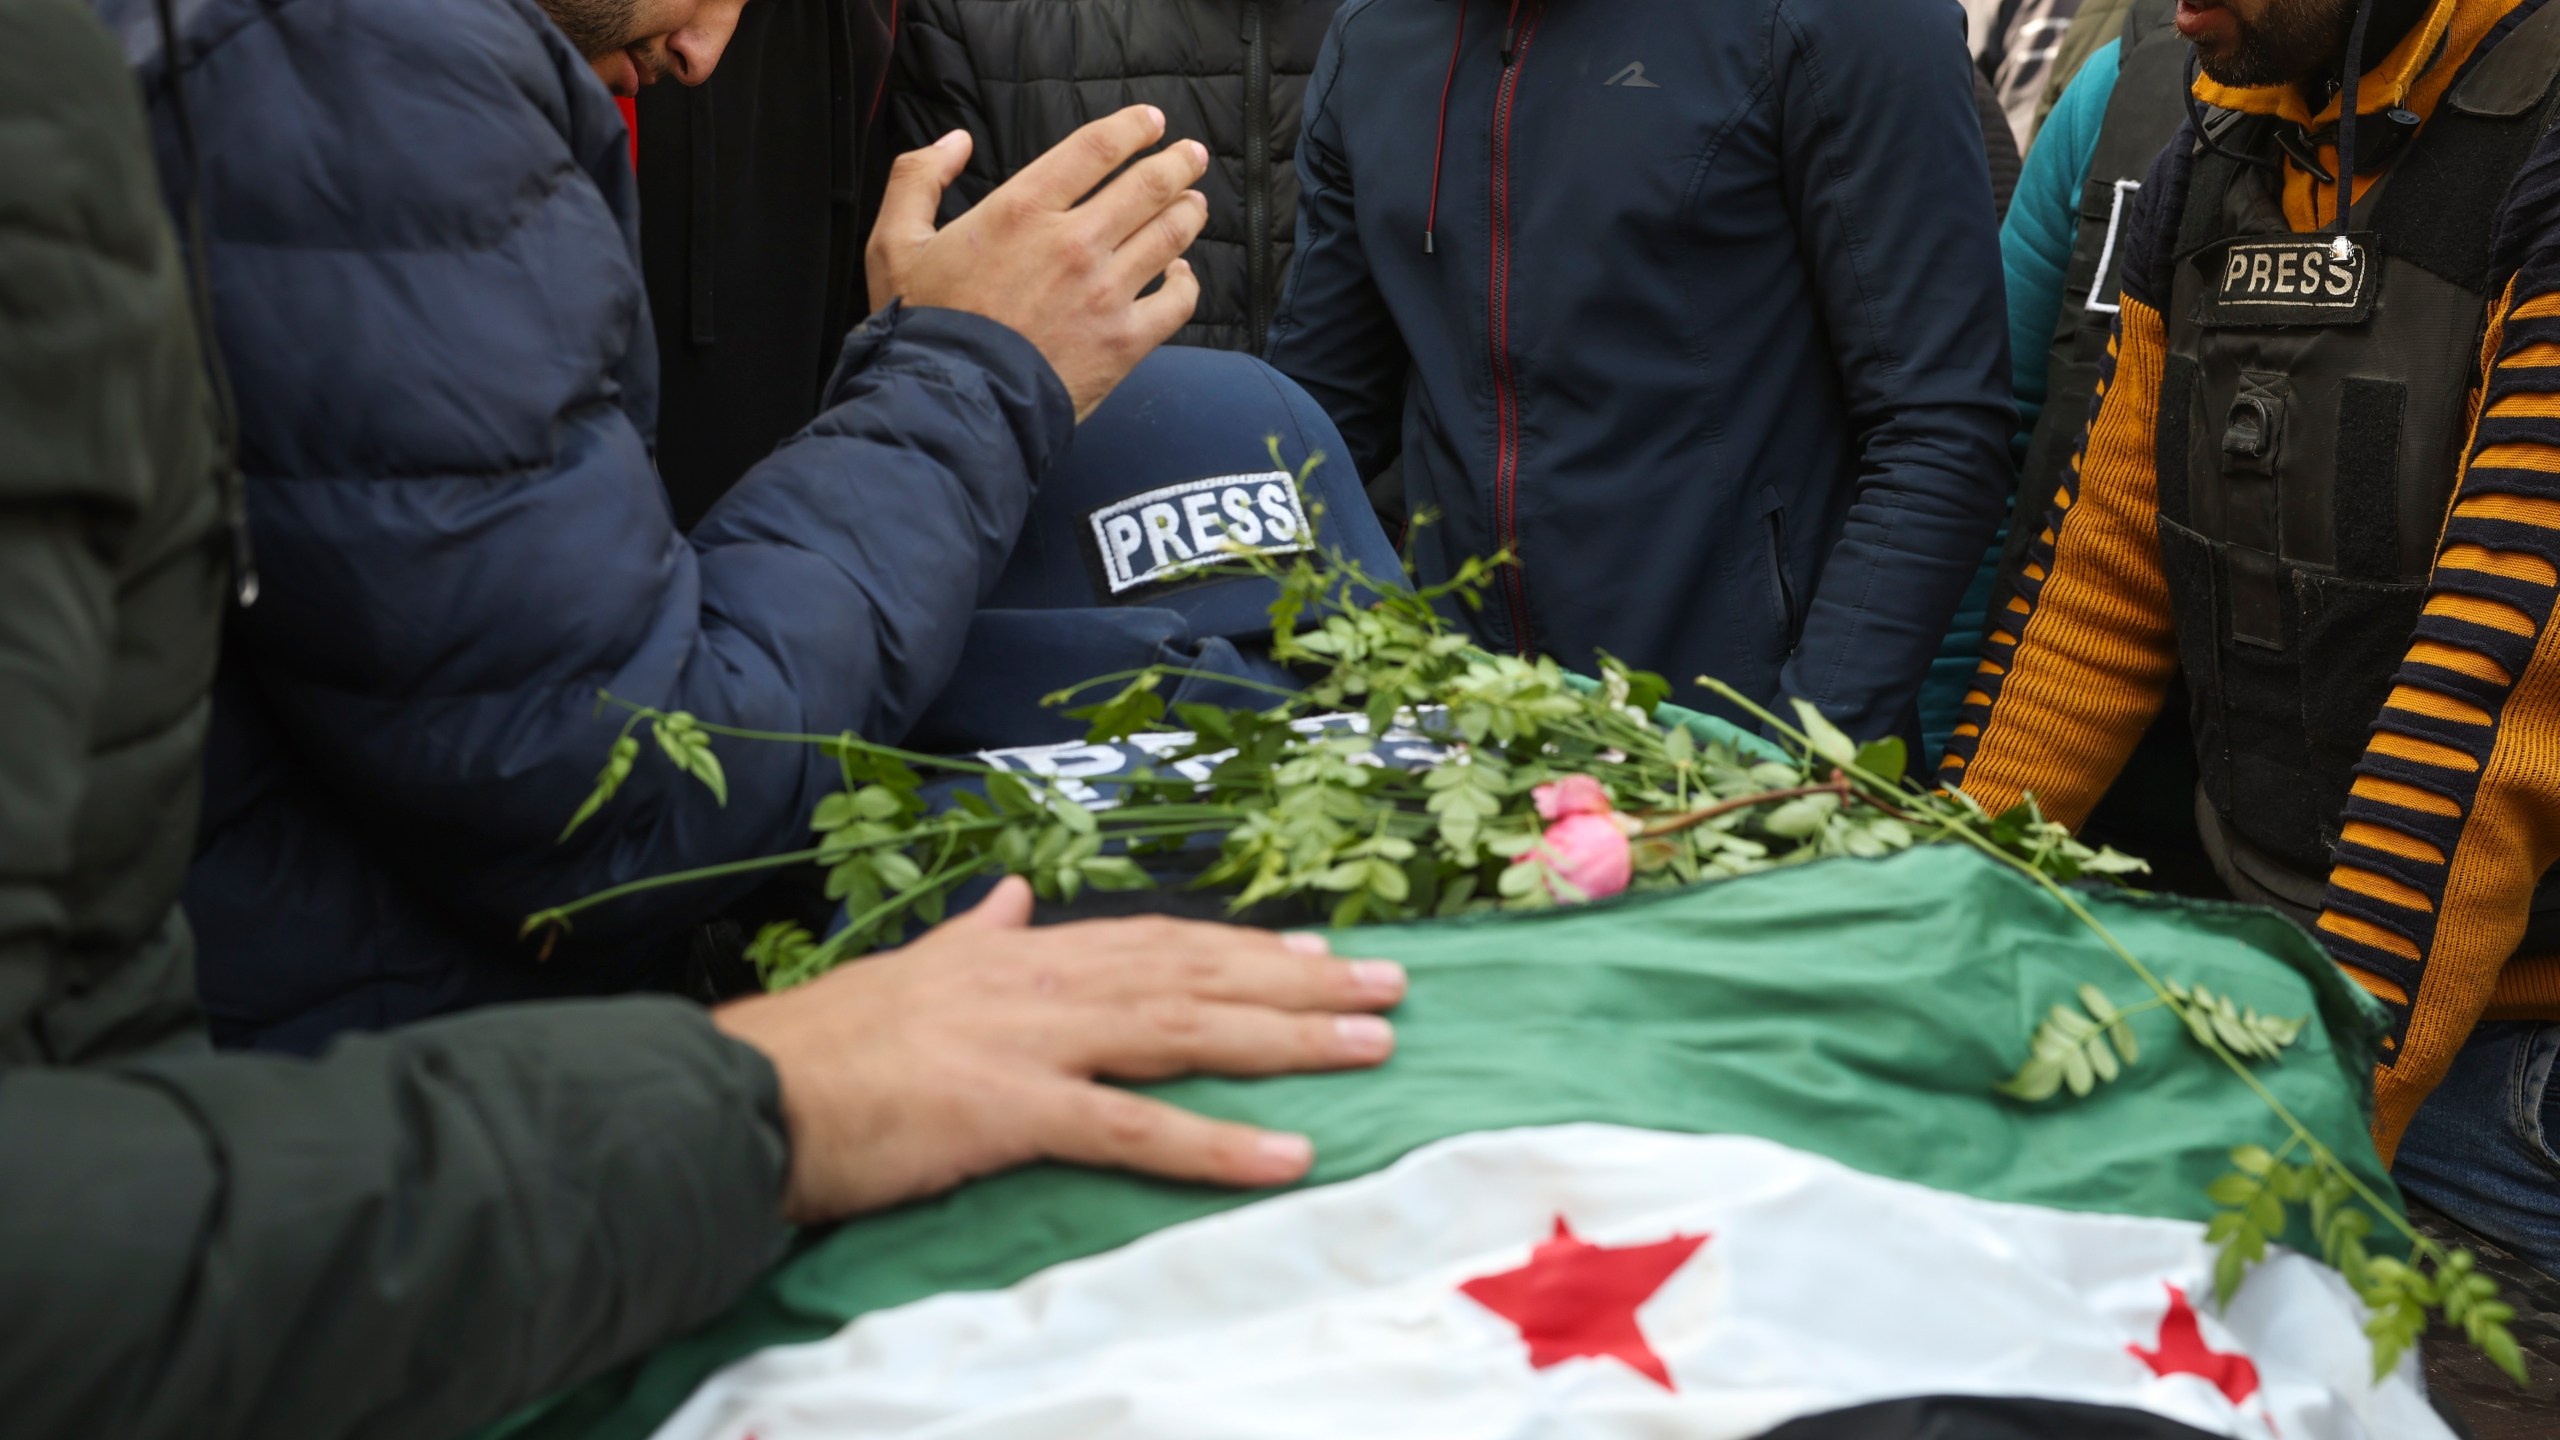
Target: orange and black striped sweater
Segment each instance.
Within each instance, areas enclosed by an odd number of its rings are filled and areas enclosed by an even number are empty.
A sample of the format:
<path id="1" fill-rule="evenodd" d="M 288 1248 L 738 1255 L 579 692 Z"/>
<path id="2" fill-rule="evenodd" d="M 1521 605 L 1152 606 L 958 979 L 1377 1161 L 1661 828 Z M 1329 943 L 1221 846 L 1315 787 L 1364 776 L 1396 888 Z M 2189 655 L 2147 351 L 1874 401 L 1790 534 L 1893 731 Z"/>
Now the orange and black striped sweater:
<path id="1" fill-rule="evenodd" d="M 2424 636 L 2412 636 L 2352 787 L 2318 932 L 2334 957 L 2403 1022 L 2377 1070 L 2376 1134 L 2386 1157 L 2479 1020 L 2560 1017 L 2560 956 L 2517 955 L 2537 881 L 2560 856 L 2560 641 L 2551 622 L 2560 574 L 2560 139 L 2546 138 L 2505 202 L 2480 369 L 2473 379 L 2473 433 L 2430 576 Z M 2156 422 L 2165 363 L 2164 299 L 2194 138 L 2182 132 L 2145 188 L 2128 232 L 2122 310 L 2081 453 L 2056 494 L 2019 588 L 1999 613 L 1941 777 L 1997 812 L 2032 792 L 2049 816 L 2077 826 L 2109 786 L 2160 706 L 2178 660 L 2157 529 Z M 2465 67 L 2542 0 L 2443 0 L 2361 85 L 2366 116 L 2396 104 L 2428 117 Z M 2338 103 L 2313 116 L 2294 88 L 2230 89 L 2203 79 L 2196 92 L 2207 104 L 2331 127 Z M 2336 192 L 2287 161 L 2283 198 L 2292 230 L 2309 233 L 2332 220 Z"/>

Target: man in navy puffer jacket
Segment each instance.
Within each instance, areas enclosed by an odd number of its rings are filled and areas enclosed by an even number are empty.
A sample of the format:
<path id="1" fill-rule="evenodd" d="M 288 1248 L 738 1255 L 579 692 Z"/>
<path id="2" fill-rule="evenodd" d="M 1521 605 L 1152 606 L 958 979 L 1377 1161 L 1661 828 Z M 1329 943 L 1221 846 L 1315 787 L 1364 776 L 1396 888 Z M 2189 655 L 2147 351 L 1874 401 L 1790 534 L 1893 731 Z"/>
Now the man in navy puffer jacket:
<path id="1" fill-rule="evenodd" d="M 655 892 L 584 927 L 545 964 L 513 932 L 528 912 L 634 878 L 795 849 L 836 762 L 806 747 L 722 743 L 729 792 L 722 806 L 650 749 L 608 810 L 562 842 L 621 725 L 598 691 L 752 730 L 898 736 L 947 682 L 975 606 L 1000 574 L 1042 474 L 1065 449 L 1077 417 L 1188 314 L 1198 287 L 1176 256 L 1199 228 L 1199 146 L 1170 145 L 1080 207 L 1073 201 L 1161 134 L 1162 117 L 1126 110 L 1060 150 L 1068 165 L 933 234 L 933 208 L 967 156 L 964 140 L 904 161 L 873 255 L 873 281 L 917 303 L 884 308 L 850 337 L 819 417 L 754 470 L 688 535 L 677 532 L 648 454 L 657 368 L 635 246 L 635 190 L 623 124 L 603 84 L 532 0 L 195 0 L 179 5 L 183 90 L 203 161 L 188 165 L 150 0 L 105 0 L 152 103 L 161 171 L 175 198 L 200 188 L 221 350 L 236 389 L 262 597 L 234 616 L 214 700 L 202 843 L 185 898 L 200 939 L 202 991 L 220 1039 L 292 1049 L 497 998 L 628 987 L 648 944 L 735 894 L 715 884 Z"/>
<path id="2" fill-rule="evenodd" d="M 1486 644 L 1549 652 L 1581 667 L 1601 648 L 1685 684 L 1709 673 L 1763 702 L 1799 695 L 1863 738 L 1902 731 L 1933 649 L 2002 513 L 2012 415 L 1997 227 L 1956 0 L 1350 0 L 1338 14 L 1306 101 L 1299 244 L 1267 356 L 1329 410 L 1366 476 L 1400 457 L 1409 506 L 1441 515 L 1408 542 L 1422 581 L 1443 579 L 1460 558 L 1511 548 L 1519 560 L 1472 622 Z"/>

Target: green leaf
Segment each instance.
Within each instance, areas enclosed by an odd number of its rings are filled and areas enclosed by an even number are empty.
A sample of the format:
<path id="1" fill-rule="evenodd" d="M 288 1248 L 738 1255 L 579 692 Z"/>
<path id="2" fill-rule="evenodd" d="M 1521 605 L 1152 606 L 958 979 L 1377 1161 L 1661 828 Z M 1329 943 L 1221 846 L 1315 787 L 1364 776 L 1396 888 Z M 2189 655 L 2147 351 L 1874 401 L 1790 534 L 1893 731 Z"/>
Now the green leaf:
<path id="1" fill-rule="evenodd" d="M 884 849 L 872 853 L 871 858 L 875 873 L 884 887 L 893 891 L 904 892 L 917 885 L 923 878 L 923 870 L 910 856 L 893 849 Z"/>
<path id="2" fill-rule="evenodd" d="M 862 819 L 877 821 L 886 821 L 900 816 L 904 809 L 901 797 L 892 791 L 877 785 L 863 788 L 852 795 L 849 804 L 854 813 Z"/>
<path id="3" fill-rule="evenodd" d="M 627 734 L 617 739 L 590 795 L 585 799 L 564 828 L 558 839 L 564 841 L 614 797 L 631 772 L 638 754 L 638 742 Z"/>
<path id="4" fill-rule="evenodd" d="M 2245 1228 L 2217 1254 L 2214 1270 L 2215 1291 L 2218 1305 L 2227 1306 L 2240 1287 L 2252 1258 L 2247 1243 L 2256 1239 L 2261 1247 L 2264 1240 Z"/>
<path id="5" fill-rule="evenodd" d="M 1858 750 L 1855 757 L 1856 766 L 1891 785 L 1903 779 L 1908 767 L 1908 753 L 1906 743 L 1900 737 L 1888 737 L 1868 744 Z"/>
<path id="6" fill-rule="evenodd" d="M 2247 1175 L 2257 1177 L 2265 1177 L 2274 1169 L 2276 1162 L 2274 1155 L 2262 1146 L 2252 1144 L 2241 1146 L 2230 1151 L 2230 1159 L 2237 1169 Z"/>
<path id="7" fill-rule="evenodd" d="M 722 764 L 705 743 L 689 748 L 687 767 L 712 793 L 717 804 L 725 808 L 728 793 Z"/>
<path id="8" fill-rule="evenodd" d="M 815 977 L 806 970 L 817 943 L 807 930 L 792 922 L 778 921 L 762 926 L 746 948 L 745 956 L 756 968 L 760 981 L 768 991 L 785 989 Z"/>
<path id="9" fill-rule="evenodd" d="M 1839 808 L 1838 797 L 1826 794 L 1801 797 L 1782 803 L 1761 816 L 1761 828 L 1771 834 L 1790 839 L 1802 839 L 1818 833 Z"/>
<path id="10" fill-rule="evenodd" d="M 1696 743 L 1692 734 L 1685 725 L 1673 725 L 1664 733 L 1663 742 L 1666 759 L 1675 766 L 1686 766 L 1692 763 L 1696 756 Z"/>
<path id="11" fill-rule="evenodd" d="M 1401 904 L 1410 897 L 1411 890 L 1409 878 L 1400 866 L 1388 860 L 1378 859 L 1368 863 L 1368 888 L 1381 901 L 1391 904 Z"/>
<path id="12" fill-rule="evenodd" d="M 2059 1092 L 2063 1081 L 2063 1066 L 2059 1060 L 2038 1056 L 2032 1058 L 2015 1074 L 1994 1088 L 1999 1092 L 2028 1103 L 2037 1103 L 2050 1098 Z"/>
<path id="13" fill-rule="evenodd" d="M 1069 717 L 1088 721 L 1086 743 L 1097 744 L 1118 742 L 1140 732 L 1157 728 L 1166 712 L 1164 697 L 1157 693 L 1162 677 L 1152 670 L 1140 675 L 1109 700 L 1097 705 L 1068 711 Z"/>
<path id="14" fill-rule="evenodd" d="M 2113 1023 L 2120 1013 L 2103 991 L 2093 984 L 2082 984 L 2076 992 L 2086 1011 L 2101 1024 Z"/>
<path id="15" fill-rule="evenodd" d="M 1112 892 L 1136 891 L 1152 888 L 1153 880 L 1142 867 L 1126 856 L 1096 856 L 1081 863 L 1080 870 L 1086 881 L 1099 891 Z"/>
<path id="16" fill-rule="evenodd" d="M 2209 1184 L 2205 1192 L 2208 1199 L 2222 1207 L 2242 1207 L 2247 1205 L 2259 1194 L 2260 1185 L 2255 1177 L 2238 1173 L 2226 1173 Z"/>
<path id="17" fill-rule="evenodd" d="M 1809 702 L 1797 697 L 1790 701 L 1798 719 L 1798 727 L 1805 735 L 1810 750 L 1816 756 L 1838 766 L 1847 766 L 1857 763 L 1859 748 L 1848 736 L 1829 721 Z"/>

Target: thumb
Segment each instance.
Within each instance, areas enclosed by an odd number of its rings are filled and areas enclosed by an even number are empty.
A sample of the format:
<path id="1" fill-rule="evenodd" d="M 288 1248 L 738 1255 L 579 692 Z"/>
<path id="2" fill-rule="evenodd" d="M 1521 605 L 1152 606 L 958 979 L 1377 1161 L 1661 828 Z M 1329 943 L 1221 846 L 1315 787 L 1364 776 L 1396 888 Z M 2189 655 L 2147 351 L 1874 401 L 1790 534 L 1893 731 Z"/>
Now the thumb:
<path id="1" fill-rule="evenodd" d="M 929 146 L 899 156 L 893 166 L 875 223 L 874 244 L 884 241 L 920 242 L 933 234 L 944 191 L 958 178 L 972 153 L 973 141 L 967 130 L 953 130 Z"/>
<path id="2" fill-rule="evenodd" d="M 1034 897 L 1031 885 L 1020 876 L 1007 876 L 976 906 L 951 921 L 952 926 L 994 930 L 1010 930 L 1027 928 L 1032 914 Z"/>

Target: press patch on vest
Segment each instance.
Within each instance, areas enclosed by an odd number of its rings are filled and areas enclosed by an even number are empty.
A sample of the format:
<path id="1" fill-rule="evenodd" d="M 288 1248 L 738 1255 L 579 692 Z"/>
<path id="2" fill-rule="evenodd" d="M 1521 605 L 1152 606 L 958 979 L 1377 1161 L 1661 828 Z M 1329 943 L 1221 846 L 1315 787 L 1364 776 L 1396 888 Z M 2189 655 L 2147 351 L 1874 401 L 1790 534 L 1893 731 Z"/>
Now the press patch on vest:
<path id="1" fill-rule="evenodd" d="M 1096 556 L 1109 593 L 1116 597 L 1200 572 L 1247 554 L 1282 555 L 1310 551 L 1312 529 L 1297 488 L 1287 472 L 1275 471 L 1200 479 L 1140 493 L 1091 512 L 1088 521 Z"/>
<path id="2" fill-rule="evenodd" d="M 2198 320 L 2206 326 L 2335 325 L 2362 323 L 2370 312 L 2373 249 L 2370 236 L 2355 236 L 2344 259 L 2337 254 L 2333 235 L 2237 241 L 2198 257 L 2211 280 Z"/>

